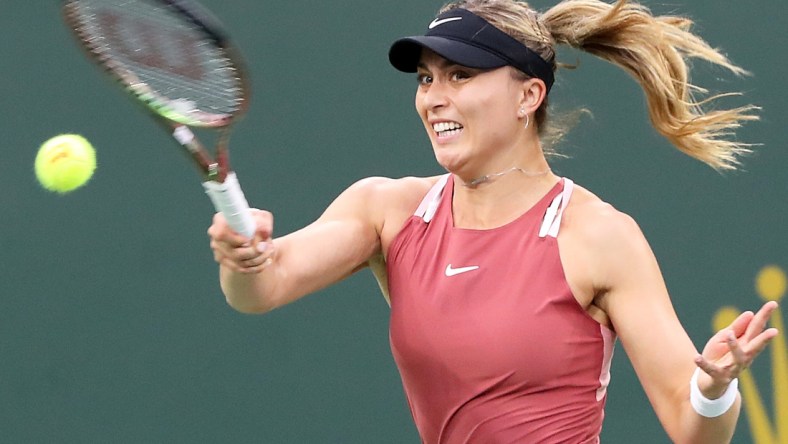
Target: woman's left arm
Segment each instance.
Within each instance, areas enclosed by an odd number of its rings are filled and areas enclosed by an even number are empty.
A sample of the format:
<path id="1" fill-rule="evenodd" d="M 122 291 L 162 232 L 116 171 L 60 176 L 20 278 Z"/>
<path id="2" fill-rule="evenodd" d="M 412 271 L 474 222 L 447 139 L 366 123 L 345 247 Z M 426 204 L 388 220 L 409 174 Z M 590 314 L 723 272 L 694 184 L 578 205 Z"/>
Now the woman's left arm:
<path id="1" fill-rule="evenodd" d="M 706 345 L 702 353 L 698 352 L 677 317 L 653 252 L 635 221 L 625 214 L 612 210 L 603 217 L 604 222 L 591 224 L 597 227 L 593 254 L 600 259 L 595 267 L 596 288 L 602 289 L 593 302 L 607 313 L 658 417 L 669 436 L 675 443 L 725 443 L 731 440 L 738 420 L 741 398 L 732 386 L 727 409 L 714 408 L 729 398 L 713 401 L 722 396 L 742 370 L 746 369 L 777 333 L 776 329 L 764 329 L 777 303 L 766 303 L 757 313 L 745 312 L 727 328 L 714 335 Z M 711 406 L 698 412 L 690 400 L 690 381 L 698 368 L 696 399 L 698 394 L 712 401 Z"/>

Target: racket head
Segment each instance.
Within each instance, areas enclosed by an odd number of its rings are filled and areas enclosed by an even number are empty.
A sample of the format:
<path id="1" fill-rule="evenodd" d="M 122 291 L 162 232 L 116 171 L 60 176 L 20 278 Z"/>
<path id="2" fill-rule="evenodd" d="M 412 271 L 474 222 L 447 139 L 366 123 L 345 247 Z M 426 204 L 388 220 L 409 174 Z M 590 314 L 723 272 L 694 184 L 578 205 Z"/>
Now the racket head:
<path id="1" fill-rule="evenodd" d="M 196 2 L 185 0 L 64 0 L 63 5 L 63 17 L 89 58 L 99 65 L 129 93 L 155 114 L 174 123 L 200 128 L 219 128 L 228 126 L 245 112 L 248 106 L 249 88 L 242 58 L 229 41 L 220 22 Z"/>

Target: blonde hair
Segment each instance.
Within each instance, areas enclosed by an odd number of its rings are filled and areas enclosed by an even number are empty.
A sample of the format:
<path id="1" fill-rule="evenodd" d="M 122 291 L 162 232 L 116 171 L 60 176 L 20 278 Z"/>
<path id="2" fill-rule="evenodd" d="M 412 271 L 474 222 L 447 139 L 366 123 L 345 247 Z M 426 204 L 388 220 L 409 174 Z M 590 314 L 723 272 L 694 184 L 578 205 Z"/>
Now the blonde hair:
<path id="1" fill-rule="evenodd" d="M 612 4 L 597 0 L 564 0 L 540 15 L 525 2 L 516 0 L 458 0 L 443 7 L 441 12 L 460 7 L 475 13 L 519 41 L 557 67 L 564 66 L 556 62 L 555 44 L 564 44 L 587 52 L 621 67 L 639 82 L 647 100 L 649 117 L 653 127 L 681 151 L 719 170 L 734 169 L 740 164 L 739 157 L 750 152 L 751 145 L 728 139 L 743 122 L 759 119 L 754 113 L 759 108 L 751 105 L 730 109 L 703 110 L 703 106 L 719 98 L 737 93 L 720 94 L 696 100 L 695 94 L 708 94 L 706 89 L 690 84 L 688 60 L 694 57 L 723 67 L 737 75 L 748 74 L 690 30 L 693 22 L 684 16 L 655 16 L 643 5 L 625 0 L 619 0 Z M 534 116 L 542 135 L 549 133 L 560 134 L 564 131 L 551 129 L 547 121 L 547 99 Z"/>

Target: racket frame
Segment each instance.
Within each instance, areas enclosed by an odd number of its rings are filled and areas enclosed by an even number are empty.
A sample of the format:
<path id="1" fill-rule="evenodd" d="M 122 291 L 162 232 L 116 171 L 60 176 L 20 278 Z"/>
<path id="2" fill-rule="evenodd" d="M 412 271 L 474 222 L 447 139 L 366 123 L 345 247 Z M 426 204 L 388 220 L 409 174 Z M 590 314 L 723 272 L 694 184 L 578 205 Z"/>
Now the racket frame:
<path id="1" fill-rule="evenodd" d="M 130 94 L 136 98 L 135 102 L 143 104 L 148 113 L 158 120 L 179 144 L 201 172 L 205 180 L 223 183 L 228 174 L 232 172 L 229 160 L 228 146 L 231 127 L 245 114 L 249 107 L 250 85 L 245 64 L 240 53 L 231 43 L 219 22 L 209 11 L 194 1 L 184 0 L 144 0 L 173 10 L 185 18 L 218 47 L 229 62 L 235 74 L 236 87 L 242 91 L 237 100 L 237 110 L 231 114 L 219 114 L 197 113 L 200 119 L 175 119 L 165 116 L 162 107 L 154 105 L 166 101 L 123 64 L 101 53 L 99 45 L 93 43 L 83 28 L 77 9 L 81 0 L 63 0 L 63 18 L 79 42 L 79 46 L 88 58 L 98 65 Z M 185 131 L 192 133 L 190 128 L 211 129 L 219 131 L 214 157 L 209 156 L 208 151 L 196 136 L 184 137 Z"/>
<path id="2" fill-rule="evenodd" d="M 174 11 L 186 19 L 218 47 L 234 73 L 235 87 L 242 92 L 236 96 L 233 113 L 211 115 L 207 113 L 198 112 L 194 115 L 213 118 L 185 120 L 172 118 L 163 114 L 162 98 L 148 85 L 122 63 L 99 51 L 99 45 L 93 43 L 84 30 L 77 8 L 81 0 L 63 0 L 62 12 L 64 20 L 69 26 L 86 56 L 97 64 L 129 94 L 135 98 L 135 102 L 143 106 L 155 120 L 161 124 L 191 158 L 204 177 L 203 186 L 217 211 L 222 212 L 233 230 L 249 238 L 255 234 L 255 224 L 248 205 L 235 174 L 230 168 L 228 146 L 231 127 L 248 109 L 250 88 L 243 59 L 227 37 L 218 21 L 204 8 L 194 1 L 186 0 L 139 0 L 160 5 Z M 190 128 L 204 128 L 217 130 L 219 134 L 214 157 L 210 156 L 204 146 L 194 134 Z"/>

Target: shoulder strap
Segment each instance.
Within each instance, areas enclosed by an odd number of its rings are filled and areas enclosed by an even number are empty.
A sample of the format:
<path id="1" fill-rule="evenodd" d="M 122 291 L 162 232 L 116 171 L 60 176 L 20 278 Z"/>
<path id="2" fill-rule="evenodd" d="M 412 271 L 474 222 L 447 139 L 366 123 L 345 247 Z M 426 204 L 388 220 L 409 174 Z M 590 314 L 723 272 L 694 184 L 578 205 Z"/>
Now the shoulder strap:
<path id="1" fill-rule="evenodd" d="M 556 196 L 546 211 L 539 233 L 539 237 L 544 237 L 548 235 L 552 237 L 557 238 L 558 233 L 562 217 L 563 211 L 569 203 L 573 188 L 573 182 L 567 178 L 563 178 L 563 191 Z"/>
<path id="2" fill-rule="evenodd" d="M 449 178 L 449 174 L 445 174 L 436 182 L 422 200 L 414 215 L 423 219 L 425 223 L 429 223 L 434 216 L 438 208 L 442 195 L 443 190 Z"/>

